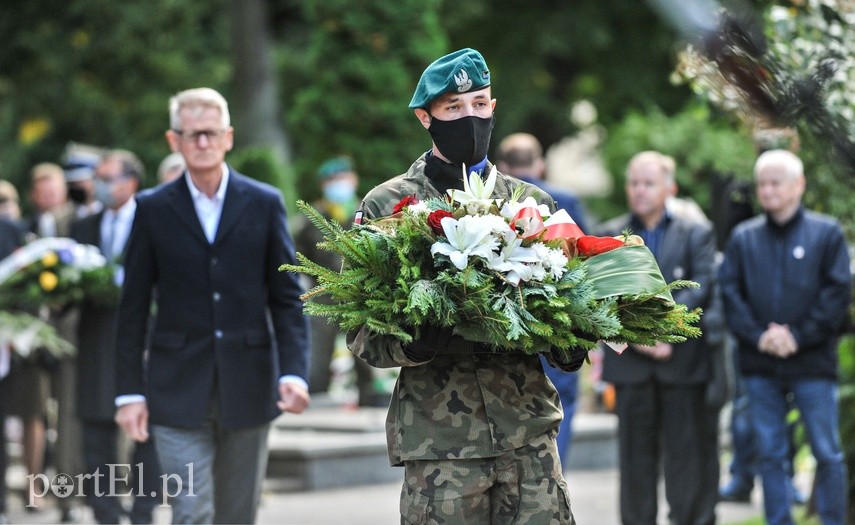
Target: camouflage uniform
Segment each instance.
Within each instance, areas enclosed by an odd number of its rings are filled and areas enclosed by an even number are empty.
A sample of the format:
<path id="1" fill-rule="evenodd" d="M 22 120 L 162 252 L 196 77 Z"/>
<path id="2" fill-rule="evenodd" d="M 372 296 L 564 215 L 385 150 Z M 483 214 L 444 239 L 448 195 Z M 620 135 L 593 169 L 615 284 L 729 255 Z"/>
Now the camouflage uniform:
<path id="1" fill-rule="evenodd" d="M 364 327 L 348 336 L 348 346 L 356 356 L 377 367 L 402 366 L 387 417 L 387 440 L 391 465 L 406 465 L 406 479 L 402 495 L 402 519 L 404 523 L 573 523 L 554 440 L 562 414 L 557 393 L 545 375 L 538 357 L 515 352 L 494 353 L 487 347 L 455 337 L 428 362 L 416 362 L 406 356 L 398 339 L 373 333 Z M 421 199 L 441 196 L 425 173 L 427 153 L 417 160 L 406 173 L 381 184 L 365 197 L 362 209 L 366 218 L 386 217 L 403 196 L 415 194 Z M 523 198 L 530 196 L 554 209 L 554 201 L 538 188 L 499 173 L 493 196 L 508 200 L 516 186 L 524 186 Z M 518 469 L 522 481 L 510 483 L 514 490 L 503 491 L 503 467 Z M 566 370 L 577 370 L 582 361 L 564 362 L 558 352 L 547 355 L 547 359 Z M 491 485 L 492 505 L 462 496 L 473 491 L 485 497 Z M 473 520 L 451 517 L 467 508 L 476 516 Z M 449 490 L 458 497 L 457 503 L 448 499 Z M 540 514 L 532 512 L 537 508 L 547 511 Z M 566 504 L 566 517 L 561 517 L 562 509 Z"/>

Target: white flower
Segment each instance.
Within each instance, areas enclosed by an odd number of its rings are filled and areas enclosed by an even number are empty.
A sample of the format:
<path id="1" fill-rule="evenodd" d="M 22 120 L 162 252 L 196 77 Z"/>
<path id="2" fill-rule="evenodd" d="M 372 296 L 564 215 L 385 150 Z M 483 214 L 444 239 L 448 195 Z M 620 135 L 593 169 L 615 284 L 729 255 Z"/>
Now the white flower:
<path id="1" fill-rule="evenodd" d="M 497 252 L 493 252 L 488 263 L 488 268 L 501 272 L 506 273 L 505 277 L 512 285 L 517 286 L 520 281 L 529 281 L 533 276 L 533 267 L 538 261 L 537 253 L 532 249 L 521 247 L 522 240 L 518 238 L 515 232 L 509 229 L 503 235 L 501 249 Z"/>
<path id="2" fill-rule="evenodd" d="M 491 235 L 492 231 L 491 221 L 485 221 L 481 217 L 467 215 L 458 220 L 451 217 L 446 217 L 441 220 L 443 231 L 448 242 L 436 242 L 431 246 L 431 255 L 438 253 L 448 256 L 455 267 L 461 270 L 467 267 L 469 256 L 478 256 L 488 260 L 492 255 L 494 249 L 498 247 L 498 240 Z"/>
<path id="3" fill-rule="evenodd" d="M 513 201 L 505 203 L 502 207 L 500 213 L 502 216 L 510 220 L 523 208 L 535 208 L 542 217 L 546 217 L 550 215 L 549 207 L 545 204 L 538 204 L 533 197 L 527 197 L 524 201 L 520 202 Z"/>
<path id="4" fill-rule="evenodd" d="M 71 261 L 67 264 L 86 270 L 102 266 L 107 262 L 96 246 L 82 245 L 70 238 L 50 237 L 45 237 L 36 240 L 18 249 L 0 262 L 0 285 L 19 270 L 39 260 L 46 254 L 50 252 L 58 253 L 67 250 L 71 255 Z"/>
<path id="5" fill-rule="evenodd" d="M 492 199 L 492 194 L 494 190 L 497 178 L 497 170 L 493 165 L 485 181 L 477 172 L 471 172 L 467 177 L 466 170 L 466 166 L 463 164 L 463 175 L 464 189 L 463 191 L 451 189 L 447 190 L 448 194 L 457 202 L 463 205 L 468 214 L 476 214 L 488 210 L 495 200 L 496 206 L 501 206 L 502 199 Z"/>
<path id="6" fill-rule="evenodd" d="M 421 201 L 410 205 L 407 208 L 409 211 L 415 214 L 422 214 L 429 213 L 431 210 L 427 206 L 425 202 Z"/>
<path id="7" fill-rule="evenodd" d="M 568 259 L 563 250 L 549 247 L 542 243 L 535 243 L 532 247 L 537 254 L 539 260 L 545 271 L 549 272 L 555 280 L 560 279 L 565 272 Z"/>

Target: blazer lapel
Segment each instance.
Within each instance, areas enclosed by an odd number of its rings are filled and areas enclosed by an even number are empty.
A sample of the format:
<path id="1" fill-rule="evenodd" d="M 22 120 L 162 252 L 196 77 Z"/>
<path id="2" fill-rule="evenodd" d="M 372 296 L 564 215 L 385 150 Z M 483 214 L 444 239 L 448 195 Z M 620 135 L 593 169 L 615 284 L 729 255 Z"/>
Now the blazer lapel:
<path id="1" fill-rule="evenodd" d="M 196 212 L 185 178 L 182 176 L 172 183 L 170 187 L 165 189 L 168 202 L 182 224 L 194 235 L 201 241 L 208 244 L 207 240 Z"/>
<path id="2" fill-rule="evenodd" d="M 660 249 L 659 260 L 668 262 L 669 268 L 662 268 L 662 264 L 659 265 L 667 282 L 671 282 L 676 278 L 683 278 L 672 275 L 664 275 L 666 272 L 673 273 L 673 266 L 677 260 L 677 256 L 683 249 L 683 245 L 686 241 L 685 229 L 679 220 L 672 218 L 665 231 L 662 241 L 662 245 Z"/>
<path id="3" fill-rule="evenodd" d="M 87 218 L 80 221 L 76 227 L 79 228 L 80 237 L 76 242 L 80 242 L 101 248 L 101 221 L 104 220 L 104 210 L 102 210 L 92 216 L 92 219 Z"/>
<path id="4" fill-rule="evenodd" d="M 229 180 L 223 205 L 222 213 L 215 237 L 214 245 L 223 241 L 240 218 L 251 200 L 247 192 L 246 184 L 235 171 L 230 169 Z"/>

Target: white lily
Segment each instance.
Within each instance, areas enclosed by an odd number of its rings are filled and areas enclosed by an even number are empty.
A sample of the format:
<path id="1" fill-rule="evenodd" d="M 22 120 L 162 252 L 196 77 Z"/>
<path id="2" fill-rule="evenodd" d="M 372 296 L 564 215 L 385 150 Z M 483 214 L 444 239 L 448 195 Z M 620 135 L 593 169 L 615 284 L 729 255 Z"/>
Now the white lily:
<path id="1" fill-rule="evenodd" d="M 493 252 L 488 264 L 488 268 L 504 273 L 506 278 L 512 285 L 517 286 L 521 280 L 528 281 L 533 277 L 533 270 L 532 266 L 538 263 L 537 253 L 533 249 L 522 247 L 522 240 L 518 238 L 515 232 L 509 229 L 503 236 L 501 251 Z"/>
<path id="2" fill-rule="evenodd" d="M 460 270 L 466 268 L 470 257 L 478 256 L 488 260 L 493 254 L 493 250 L 498 247 L 498 241 L 493 237 L 491 221 L 484 221 L 481 217 L 467 215 L 458 220 L 451 217 L 446 217 L 441 220 L 441 225 L 448 242 L 437 242 L 432 245 L 431 250 L 432 256 L 438 253 L 448 256 L 454 266 Z"/>
<path id="3" fill-rule="evenodd" d="M 447 190 L 448 194 L 457 202 L 463 205 L 466 209 L 467 213 L 474 214 L 481 210 L 488 209 L 495 202 L 497 206 L 501 206 L 502 199 L 492 199 L 492 194 L 495 188 L 497 177 L 497 171 L 494 165 L 484 181 L 479 174 L 473 171 L 467 175 L 465 165 L 463 165 L 463 175 L 464 189 L 463 191 L 451 189 Z"/>

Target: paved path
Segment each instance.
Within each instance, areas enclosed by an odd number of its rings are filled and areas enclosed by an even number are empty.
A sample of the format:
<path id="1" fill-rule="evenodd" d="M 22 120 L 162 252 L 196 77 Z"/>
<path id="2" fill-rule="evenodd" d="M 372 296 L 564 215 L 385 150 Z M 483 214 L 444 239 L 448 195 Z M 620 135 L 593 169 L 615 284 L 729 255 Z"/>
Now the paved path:
<path id="1" fill-rule="evenodd" d="M 400 482 L 375 485 L 366 485 L 350 488 L 288 493 L 265 493 L 257 521 L 262 524 L 303 525 L 393 525 L 399 523 L 398 502 Z M 571 493 L 571 500 L 578 525 L 619 525 L 617 502 L 618 473 L 613 469 L 570 472 L 566 474 Z M 755 493 L 752 504 L 720 504 L 718 508 L 719 524 L 737 524 L 761 515 L 759 495 Z M 59 515 L 52 501 L 48 500 L 44 509 L 37 513 L 25 513 L 20 499 L 13 496 L 10 502 L 12 523 L 57 523 Z M 169 523 L 170 516 L 167 508 L 156 513 L 156 522 L 160 524 Z M 89 523 L 93 521 L 92 513 L 86 509 L 80 522 Z M 663 517 L 666 510 L 664 503 L 660 507 L 660 525 L 668 523 Z"/>

